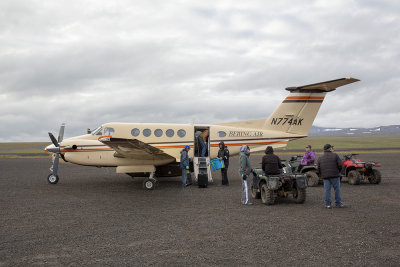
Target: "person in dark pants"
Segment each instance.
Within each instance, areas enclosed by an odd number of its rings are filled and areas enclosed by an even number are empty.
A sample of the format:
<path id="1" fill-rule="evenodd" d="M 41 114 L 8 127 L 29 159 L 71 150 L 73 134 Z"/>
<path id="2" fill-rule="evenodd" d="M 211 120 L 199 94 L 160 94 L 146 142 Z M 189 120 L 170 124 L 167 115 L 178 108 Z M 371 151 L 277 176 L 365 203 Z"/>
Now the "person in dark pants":
<path id="1" fill-rule="evenodd" d="M 224 142 L 220 142 L 219 145 L 218 158 L 219 158 L 224 161 L 224 165 L 225 167 L 221 169 L 222 183 L 222 185 L 228 186 L 229 184 L 227 173 L 229 165 L 229 152 L 228 148 L 224 145 Z"/>
<path id="2" fill-rule="evenodd" d="M 185 147 L 181 152 L 180 163 L 180 167 L 182 171 L 182 186 L 185 187 L 187 186 L 187 175 L 190 171 L 189 164 L 190 160 L 188 154 L 190 147 L 189 145 L 185 145 Z"/>
<path id="3" fill-rule="evenodd" d="M 343 208 L 344 206 L 342 202 L 340 191 L 340 174 L 342 167 L 342 162 L 337 154 L 333 152 L 333 146 L 327 143 L 324 147 L 324 154 L 318 160 L 318 169 L 322 179 L 323 178 L 325 194 L 325 207 L 329 209 L 331 208 L 331 187 L 335 188 L 334 189 L 335 195 L 335 203 L 336 207 Z"/>
<path id="4" fill-rule="evenodd" d="M 281 174 L 282 170 L 282 166 L 280 158 L 276 155 L 275 156 L 274 151 L 271 146 L 267 146 L 265 153 L 266 154 L 262 159 L 262 168 L 266 176 L 267 175 L 277 175 Z"/>

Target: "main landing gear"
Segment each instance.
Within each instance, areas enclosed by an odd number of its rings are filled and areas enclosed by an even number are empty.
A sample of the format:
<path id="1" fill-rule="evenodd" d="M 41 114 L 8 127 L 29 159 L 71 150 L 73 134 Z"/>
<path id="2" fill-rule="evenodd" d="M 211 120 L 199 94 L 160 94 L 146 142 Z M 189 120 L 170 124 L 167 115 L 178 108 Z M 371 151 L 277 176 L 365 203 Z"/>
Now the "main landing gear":
<path id="1" fill-rule="evenodd" d="M 150 174 L 149 178 L 146 178 L 143 182 L 143 187 L 148 190 L 154 190 L 155 187 L 158 181 L 157 180 L 154 176 L 154 172 L 150 173 Z"/>

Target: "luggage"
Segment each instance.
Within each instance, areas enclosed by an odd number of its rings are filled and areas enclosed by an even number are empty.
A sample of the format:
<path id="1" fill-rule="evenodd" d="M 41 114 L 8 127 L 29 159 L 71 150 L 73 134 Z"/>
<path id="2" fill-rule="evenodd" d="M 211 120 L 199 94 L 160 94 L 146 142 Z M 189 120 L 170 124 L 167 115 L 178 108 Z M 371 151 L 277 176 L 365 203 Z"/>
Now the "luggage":
<path id="1" fill-rule="evenodd" d="M 218 170 L 222 168 L 225 168 L 224 163 L 224 161 L 219 158 L 216 158 L 214 159 L 210 162 L 212 167 L 212 169 L 213 171 Z"/>
<path id="2" fill-rule="evenodd" d="M 198 187 L 203 188 L 207 188 L 208 184 L 208 177 L 207 173 L 199 173 L 198 176 Z"/>

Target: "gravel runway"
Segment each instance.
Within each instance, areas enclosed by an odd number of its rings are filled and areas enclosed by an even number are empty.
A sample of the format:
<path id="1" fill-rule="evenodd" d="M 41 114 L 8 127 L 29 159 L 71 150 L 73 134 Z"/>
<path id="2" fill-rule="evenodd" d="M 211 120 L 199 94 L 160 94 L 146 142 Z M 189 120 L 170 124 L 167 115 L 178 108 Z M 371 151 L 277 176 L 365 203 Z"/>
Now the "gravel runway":
<path id="1" fill-rule="evenodd" d="M 238 158 L 233 156 L 228 174 L 230 181 L 230 187 L 220 186 L 220 172 L 214 172 L 214 183 L 204 190 L 196 187 L 180 188 L 180 178 L 160 178 L 160 182 L 155 191 L 147 191 L 142 188 L 143 178 L 134 178 L 121 174 L 116 174 L 114 168 L 98 168 L 62 164 L 59 171 L 60 180 L 57 185 L 49 185 L 46 178 L 49 172 L 50 159 L 0 159 L 0 266 L 48 265 L 52 266 L 67 265 L 124 266 L 161 265 L 185 266 L 189 265 L 284 266 L 400 266 L 400 153 L 360 154 L 359 159 L 380 161 L 383 165 L 381 169 L 383 179 L 380 185 L 363 184 L 356 186 L 342 183 L 342 199 L 348 208 L 328 210 L 324 208 L 322 186 L 307 189 L 307 201 L 303 204 L 296 204 L 290 199 L 286 199 L 273 206 L 264 206 L 260 200 L 254 200 L 254 206 L 244 206 L 240 204 L 241 182 L 237 174 Z M 251 156 L 253 167 L 260 166 L 261 156 Z"/>

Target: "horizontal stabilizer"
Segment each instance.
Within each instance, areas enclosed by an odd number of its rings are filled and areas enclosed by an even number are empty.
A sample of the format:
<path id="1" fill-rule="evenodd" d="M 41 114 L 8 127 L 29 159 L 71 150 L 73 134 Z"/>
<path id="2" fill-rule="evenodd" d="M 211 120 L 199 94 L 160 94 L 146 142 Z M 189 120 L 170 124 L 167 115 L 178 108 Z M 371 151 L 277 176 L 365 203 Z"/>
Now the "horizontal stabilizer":
<path id="1" fill-rule="evenodd" d="M 312 93 L 325 92 L 329 92 L 334 90 L 338 87 L 359 81 L 358 79 L 352 78 L 343 78 L 339 79 L 313 84 L 295 87 L 289 87 L 285 89 L 291 92 L 305 92 Z"/>

